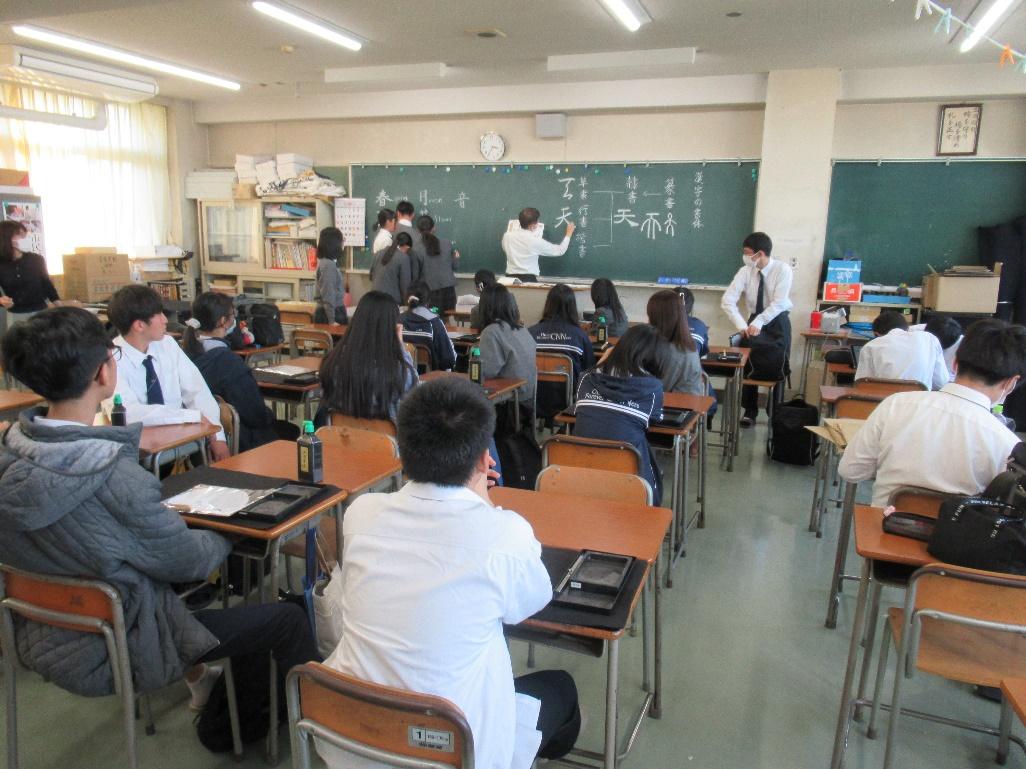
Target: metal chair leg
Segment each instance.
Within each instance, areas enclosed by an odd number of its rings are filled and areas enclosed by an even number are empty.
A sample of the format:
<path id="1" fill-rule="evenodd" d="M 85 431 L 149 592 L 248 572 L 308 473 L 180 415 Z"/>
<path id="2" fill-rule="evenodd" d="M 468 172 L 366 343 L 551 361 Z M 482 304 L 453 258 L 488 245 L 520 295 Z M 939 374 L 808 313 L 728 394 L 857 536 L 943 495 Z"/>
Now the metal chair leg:
<path id="1" fill-rule="evenodd" d="M 902 634 L 902 642 L 897 652 L 894 686 L 886 742 L 883 769 L 891 769 L 894 761 L 894 748 L 898 725 L 901 715 L 901 706 L 902 684 L 905 678 L 909 662 L 909 655 L 907 645 L 911 633 L 907 620 L 905 630 Z"/>
<path id="2" fill-rule="evenodd" d="M 4 673 L 4 681 L 7 718 L 7 769 L 18 769 L 17 728 L 16 693 L 16 670 L 12 660 L 5 656 L 3 665 Z"/>
<path id="3" fill-rule="evenodd" d="M 876 739 L 877 734 L 876 723 L 880 708 L 881 694 L 886 673 L 888 658 L 892 637 L 890 623 L 886 621 L 881 641 L 881 647 L 874 690 L 870 719 L 866 735 L 871 739 Z M 894 717 L 892 710 L 892 718 Z"/>
<path id="4" fill-rule="evenodd" d="M 1006 765 L 1008 757 L 1012 714 L 1011 706 L 1006 697 L 1002 696 L 999 729 L 999 743 L 995 761 L 1000 765 Z"/>
<path id="5" fill-rule="evenodd" d="M 233 747 L 233 760 L 241 761 L 243 753 L 243 747 L 241 739 L 241 732 L 238 709 L 237 697 L 232 666 L 230 658 L 226 658 L 224 662 L 223 673 L 225 680 Z"/>
<path id="6" fill-rule="evenodd" d="M 863 644 L 864 648 L 863 659 L 857 692 L 857 700 L 863 700 L 871 663 L 876 627 L 879 620 L 879 605 L 883 585 L 877 581 L 873 581 L 871 585 L 869 612 L 866 617 L 866 626 Z M 862 715 L 862 706 L 856 704 L 852 720 L 861 721 Z"/>
<path id="7" fill-rule="evenodd" d="M 535 654 L 535 647 L 534 643 L 529 643 L 528 646 L 527 667 L 530 669 L 534 669 L 536 665 Z"/>
<path id="8" fill-rule="evenodd" d="M 144 722 L 145 734 L 148 736 L 155 736 L 156 730 L 152 712 L 152 704 L 149 695 L 143 693 L 139 699 Z"/>

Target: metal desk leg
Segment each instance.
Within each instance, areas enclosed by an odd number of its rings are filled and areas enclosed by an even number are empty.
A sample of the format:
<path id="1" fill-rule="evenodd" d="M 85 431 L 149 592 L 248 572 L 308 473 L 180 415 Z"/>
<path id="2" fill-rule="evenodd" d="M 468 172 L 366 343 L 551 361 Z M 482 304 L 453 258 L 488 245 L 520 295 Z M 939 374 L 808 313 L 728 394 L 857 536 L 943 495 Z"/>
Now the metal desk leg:
<path id="1" fill-rule="evenodd" d="M 279 759 L 278 730 L 278 687 L 277 664 L 272 654 L 270 660 L 270 701 L 273 705 L 270 709 L 270 724 L 267 743 L 267 760 L 272 766 L 277 764 Z M 279 592 L 279 578 L 280 538 L 269 543 L 271 568 L 270 575 L 270 586 L 272 593 L 272 600 L 276 602 Z"/>
<path id="2" fill-rule="evenodd" d="M 862 625 L 864 620 L 866 599 L 870 574 L 870 562 L 867 558 L 863 564 L 850 643 L 846 669 L 842 690 L 831 763 L 831 769 L 841 769 L 850 724 L 851 696 L 858 650 L 862 635 Z"/>
<path id="3" fill-rule="evenodd" d="M 654 645 L 653 664 L 654 662 L 653 679 L 654 691 L 652 692 L 653 698 L 649 714 L 652 718 L 661 719 L 662 669 L 662 630 L 661 597 L 662 590 L 658 573 L 660 559 L 657 559 L 654 565 L 654 598 L 653 625 Z"/>
<path id="4" fill-rule="evenodd" d="M 802 365 L 799 386 L 799 392 L 804 398 L 807 382 L 808 371 L 813 343 L 811 338 L 805 336 L 804 343 Z"/>
<path id="5" fill-rule="evenodd" d="M 699 515 L 698 520 L 698 528 L 705 528 L 706 499 L 707 445 L 707 415 L 703 415 L 699 424 L 699 458 L 700 468 L 698 498 Z"/>
<path id="6" fill-rule="evenodd" d="M 845 575 L 843 574 L 852 525 L 854 501 L 858 483 L 846 482 L 842 512 L 834 568 L 831 580 L 831 587 L 825 626 L 831 629 L 836 627 L 837 616 L 843 579 Z"/>
<path id="7" fill-rule="evenodd" d="M 607 641 L 607 685 L 605 719 L 605 731 L 603 765 L 603 769 L 616 769 L 617 761 L 617 737 L 618 727 L 617 723 L 618 695 L 619 639 Z"/>
<path id="8" fill-rule="evenodd" d="M 813 498 L 808 527 L 808 531 L 817 533 L 817 538 L 822 537 L 822 509 L 827 487 L 826 478 L 827 474 L 826 469 L 829 465 L 830 450 L 832 445 L 824 440 L 821 444 L 819 455 L 817 459 Z"/>

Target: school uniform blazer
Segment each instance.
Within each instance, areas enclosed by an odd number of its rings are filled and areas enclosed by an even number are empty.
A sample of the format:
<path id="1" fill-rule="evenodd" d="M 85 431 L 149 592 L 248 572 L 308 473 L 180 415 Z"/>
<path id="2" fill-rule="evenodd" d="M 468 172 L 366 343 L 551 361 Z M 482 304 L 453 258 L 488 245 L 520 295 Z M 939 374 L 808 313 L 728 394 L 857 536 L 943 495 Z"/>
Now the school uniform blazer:
<path id="1" fill-rule="evenodd" d="M 547 352 L 568 355 L 573 365 L 574 381 L 575 385 L 583 370 L 591 367 L 593 363 L 593 349 L 589 336 L 579 326 L 556 321 L 544 321 L 530 327 L 529 331 L 537 344 L 537 352 Z"/>
<path id="2" fill-rule="evenodd" d="M 387 249 L 376 254 L 370 270 L 373 290 L 380 291 L 389 295 L 400 306 L 405 304 L 412 279 L 410 255 L 396 249 L 388 264 L 383 264 L 382 259 Z"/>
<path id="3" fill-rule="evenodd" d="M 443 321 L 438 315 L 423 307 L 417 307 L 402 314 L 400 319 L 404 328 L 403 339 L 408 343 L 425 345 L 431 350 L 431 367 L 436 370 L 451 370 L 456 363 L 456 353 Z"/>
<path id="4" fill-rule="evenodd" d="M 453 256 L 454 250 L 452 242 L 447 239 L 439 238 L 439 255 L 428 255 L 425 245 L 421 267 L 420 279 L 426 282 L 432 291 L 456 286 L 455 268 L 457 263 Z"/>
<path id="5" fill-rule="evenodd" d="M 219 396 L 236 409 L 240 420 L 239 447 L 242 452 L 275 440 L 277 436 L 274 428 L 275 416 L 266 403 L 251 370 L 240 356 L 231 350 L 226 343 L 221 343 L 214 340 L 205 340 L 206 351 L 193 361 L 213 395 Z"/>
<path id="6" fill-rule="evenodd" d="M 415 227 L 410 225 L 403 221 L 397 220 L 397 225 L 395 230 L 392 234 L 392 242 L 394 243 L 398 235 L 404 232 L 410 236 L 412 240 L 412 246 L 409 254 L 411 270 L 411 283 L 422 279 L 423 262 L 426 255 L 424 249 L 423 240 L 421 234 Z M 400 304 L 405 304 L 405 296 Z"/>

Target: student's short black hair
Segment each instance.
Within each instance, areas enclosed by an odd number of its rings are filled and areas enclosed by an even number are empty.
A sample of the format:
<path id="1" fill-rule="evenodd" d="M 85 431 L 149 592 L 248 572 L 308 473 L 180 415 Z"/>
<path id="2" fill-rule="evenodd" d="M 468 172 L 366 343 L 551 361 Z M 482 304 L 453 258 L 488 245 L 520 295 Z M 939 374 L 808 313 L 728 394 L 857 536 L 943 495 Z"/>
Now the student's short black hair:
<path id="1" fill-rule="evenodd" d="M 504 285 L 498 283 L 483 288 L 479 305 L 480 324 L 482 329 L 495 322 L 503 321 L 513 328 L 517 328 L 521 326 L 519 311 L 515 297 Z"/>
<path id="2" fill-rule="evenodd" d="M 669 344 L 652 325 L 640 324 L 629 328 L 619 340 L 610 355 L 600 368 L 604 373 L 618 377 L 641 376 L 646 375 L 661 378 L 666 369 L 670 351 Z"/>
<path id="3" fill-rule="evenodd" d="M 885 335 L 895 329 L 907 329 L 908 325 L 904 315 L 896 310 L 883 310 L 874 320 L 872 324 L 872 330 L 876 335 L 881 336 Z"/>
<path id="4" fill-rule="evenodd" d="M 686 286 L 680 286 L 675 289 L 683 302 L 685 311 L 688 317 L 692 317 L 695 300 L 693 292 Z"/>
<path id="5" fill-rule="evenodd" d="M 136 320 L 147 322 L 156 315 L 163 312 L 163 304 L 159 295 L 150 287 L 137 284 L 121 287 L 111 298 L 108 305 L 108 319 L 121 334 L 128 333 Z"/>
<path id="6" fill-rule="evenodd" d="M 532 207 L 528 207 L 521 210 L 518 215 L 518 220 L 522 228 L 526 229 L 538 222 L 540 217 L 540 213 L 538 209 Z"/>
<path id="7" fill-rule="evenodd" d="M 925 326 L 925 331 L 931 333 L 937 337 L 941 345 L 942 349 L 946 350 L 958 341 L 963 333 L 961 326 L 955 319 L 950 316 L 941 314 L 937 314 L 930 317 Z"/>
<path id="8" fill-rule="evenodd" d="M 974 323 L 968 328 L 956 353 L 957 373 L 959 377 L 965 376 L 991 386 L 1017 375 L 1026 376 L 1026 328 L 996 319 L 984 319 Z"/>
<path id="9" fill-rule="evenodd" d="M 71 307 L 59 307 L 45 310 L 12 327 L 2 339 L 3 368 L 24 385 L 52 403 L 75 399 L 83 395 L 108 357 L 113 345 L 99 320 L 87 310 Z"/>
<path id="10" fill-rule="evenodd" d="M 753 232 L 743 240 L 742 248 L 750 248 L 755 253 L 762 251 L 767 256 L 771 255 L 773 245 L 770 237 L 765 232 Z"/>
<path id="11" fill-rule="evenodd" d="M 406 217 L 411 217 L 414 215 L 415 211 L 413 204 L 408 201 L 404 200 L 399 202 L 396 208 L 397 214 Z"/>
<path id="12" fill-rule="evenodd" d="M 461 377 L 443 377 L 417 386 L 401 401 L 397 419 L 397 438 L 404 471 L 412 481 L 450 486 L 462 486 L 471 478 L 475 464 L 490 444 L 495 426 L 495 409 L 481 387 Z"/>
<path id="13" fill-rule="evenodd" d="M 480 269 L 475 272 L 474 279 L 475 288 L 479 291 L 483 290 L 484 287 L 496 284 L 497 280 L 496 276 L 492 270 L 484 269 Z"/>

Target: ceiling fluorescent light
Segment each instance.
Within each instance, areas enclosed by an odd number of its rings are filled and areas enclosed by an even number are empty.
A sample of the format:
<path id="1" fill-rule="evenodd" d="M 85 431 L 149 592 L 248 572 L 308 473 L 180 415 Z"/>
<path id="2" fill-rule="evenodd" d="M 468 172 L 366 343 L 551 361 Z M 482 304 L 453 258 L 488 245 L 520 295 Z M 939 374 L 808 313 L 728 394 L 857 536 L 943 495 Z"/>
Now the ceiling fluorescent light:
<path id="1" fill-rule="evenodd" d="M 680 48 L 643 50 L 581 54 L 556 55 L 547 57 L 547 71 L 568 71 L 602 69 L 650 67 L 663 67 L 694 64 L 696 59 L 696 49 L 692 47 Z"/>
<path id="2" fill-rule="evenodd" d="M 184 78 L 235 91 L 241 88 L 239 83 L 202 72 L 171 64 L 66 35 L 35 27 L 23 25 L 15 25 L 11 29 L 20 36 L 105 59 L 118 62 L 161 73 Z"/>
<path id="3" fill-rule="evenodd" d="M 252 7 L 256 10 L 279 21 L 353 51 L 359 51 L 365 41 L 352 33 L 304 12 L 281 3 L 271 3 L 260 0 L 253 0 Z"/>
<path id="4" fill-rule="evenodd" d="M 638 0 L 600 0 L 610 14 L 630 31 L 635 32 L 643 25 L 651 21 L 650 17 Z"/>
<path id="5" fill-rule="evenodd" d="M 382 81 L 411 81 L 445 77 L 447 70 L 447 64 L 439 62 L 417 64 L 358 67 L 332 68 L 325 69 L 324 76 L 325 83 L 330 83 Z"/>
<path id="6" fill-rule="evenodd" d="M 964 53 L 972 49 L 994 26 L 1004 13 L 1008 10 L 1015 0 L 995 0 L 976 25 L 973 31 L 961 44 L 960 51 Z"/>

